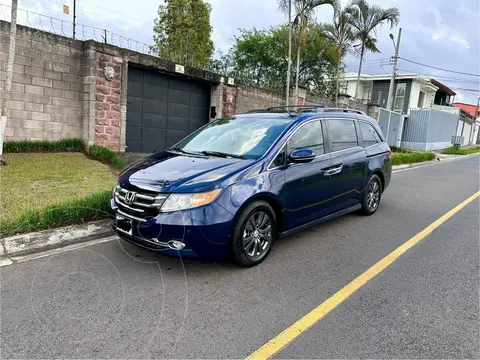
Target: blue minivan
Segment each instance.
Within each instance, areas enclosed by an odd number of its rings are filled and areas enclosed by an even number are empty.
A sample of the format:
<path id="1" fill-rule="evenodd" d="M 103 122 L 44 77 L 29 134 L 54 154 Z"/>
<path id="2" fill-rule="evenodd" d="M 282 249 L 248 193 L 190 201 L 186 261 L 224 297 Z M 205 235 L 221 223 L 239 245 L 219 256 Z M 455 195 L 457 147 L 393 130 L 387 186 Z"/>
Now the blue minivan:
<path id="1" fill-rule="evenodd" d="M 211 122 L 191 134 L 172 147 L 144 158 L 123 171 L 112 191 L 111 207 L 116 216 L 112 226 L 120 238 L 146 248 L 168 254 L 214 259 L 230 258 L 240 266 L 253 266 L 263 261 L 270 252 L 275 239 L 346 213 L 358 210 L 369 216 L 375 213 L 379 206 L 382 194 L 389 184 L 392 170 L 391 151 L 376 121 L 358 110 L 317 106 L 271 108 L 222 118 Z"/>

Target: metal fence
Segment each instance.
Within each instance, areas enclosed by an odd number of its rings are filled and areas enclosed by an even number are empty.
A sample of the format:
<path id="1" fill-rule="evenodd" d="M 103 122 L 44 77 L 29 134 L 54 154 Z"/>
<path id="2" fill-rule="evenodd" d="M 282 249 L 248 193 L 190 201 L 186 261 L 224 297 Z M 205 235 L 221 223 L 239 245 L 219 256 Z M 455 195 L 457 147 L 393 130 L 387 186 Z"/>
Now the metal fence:
<path id="1" fill-rule="evenodd" d="M 408 117 L 405 119 L 403 133 L 401 139 L 401 146 L 407 148 L 423 150 L 432 150 L 445 148 L 451 145 L 452 136 L 456 134 L 457 125 L 459 118 L 458 114 L 441 111 L 429 108 L 427 109 L 411 109 Z"/>
<path id="2" fill-rule="evenodd" d="M 153 54 L 150 45 L 123 36 L 109 31 L 106 29 L 97 28 L 92 26 L 76 23 L 75 30 L 75 39 L 82 40 L 94 40 L 98 42 L 102 42 L 146 54 Z M 17 14 L 17 24 L 59 35 L 72 38 L 73 36 L 73 24 L 72 22 L 37 13 L 19 8 Z M 4 4 L 0 4 L 0 20 L 10 22 L 11 14 L 11 7 Z"/>
<path id="3" fill-rule="evenodd" d="M 401 145 L 402 135 L 404 124 L 405 115 L 398 112 L 390 111 L 384 108 L 380 108 L 378 118 L 379 125 L 381 129 L 387 140 L 387 143 L 391 146 L 395 146 L 400 147 Z"/>

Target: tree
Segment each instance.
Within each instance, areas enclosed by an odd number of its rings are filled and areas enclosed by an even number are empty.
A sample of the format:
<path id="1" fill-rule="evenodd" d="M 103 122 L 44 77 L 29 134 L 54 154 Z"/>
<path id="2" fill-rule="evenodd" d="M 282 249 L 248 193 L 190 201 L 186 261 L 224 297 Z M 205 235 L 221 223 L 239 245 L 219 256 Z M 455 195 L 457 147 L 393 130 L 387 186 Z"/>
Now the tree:
<path id="1" fill-rule="evenodd" d="M 279 0 L 279 6 L 283 11 L 287 11 L 289 5 L 289 1 L 293 2 L 296 13 L 293 24 L 296 29 L 296 38 L 297 36 L 296 44 L 297 48 L 296 65 L 295 97 L 298 98 L 298 90 L 300 69 L 301 49 L 305 42 L 307 37 L 306 30 L 308 27 L 309 22 L 313 16 L 316 9 L 322 5 L 331 5 L 334 9 L 335 12 L 339 10 L 340 6 L 340 0 Z"/>
<path id="2" fill-rule="evenodd" d="M 337 52 L 337 60 L 335 76 L 336 81 L 335 88 L 335 105 L 338 106 L 339 79 L 341 59 L 348 51 L 354 38 L 354 35 L 350 21 L 351 15 L 345 8 L 334 15 L 333 24 L 326 24 L 323 29 L 326 37 L 335 44 Z"/>
<path id="3" fill-rule="evenodd" d="M 227 63 L 223 63 L 220 68 L 228 69 L 237 80 L 245 84 L 267 88 L 282 92 L 286 90 L 285 75 L 288 70 L 288 26 L 281 26 L 263 30 L 254 29 L 248 30 L 240 30 L 240 35 L 235 38 L 235 43 L 229 53 L 230 55 L 223 59 L 229 59 Z M 303 53 L 299 66 L 298 78 L 303 84 L 308 86 L 316 93 L 329 96 L 334 94 L 331 90 L 330 81 L 328 81 L 328 74 L 334 74 L 336 63 L 336 47 L 325 37 L 320 24 L 310 24 L 307 28 L 309 35 L 304 44 Z M 297 68 L 291 68 L 291 77 L 296 76 Z M 223 62 L 219 58 L 217 61 Z"/>
<path id="4" fill-rule="evenodd" d="M 214 49 L 213 41 L 211 39 L 212 28 L 210 22 L 211 5 L 202 0 L 165 0 L 165 4 L 158 7 L 158 16 L 154 19 L 153 38 L 155 45 L 155 51 L 159 57 L 174 61 L 183 64 L 199 68 L 204 68 L 209 62 Z"/>
<path id="5" fill-rule="evenodd" d="M 390 23 L 390 28 L 392 28 L 398 24 L 400 17 L 400 13 L 397 7 L 384 9 L 376 5 L 370 5 L 366 0 L 352 0 L 348 7 L 347 11 L 351 14 L 350 22 L 354 30 L 355 38 L 360 41 L 360 61 L 354 98 L 356 101 L 358 94 L 358 86 L 360 79 L 363 59 L 365 51 L 380 52 L 376 45 L 377 41 L 376 37 L 376 29 L 378 28 L 386 22 Z"/>
<path id="6" fill-rule="evenodd" d="M 13 75 L 13 68 L 15 52 L 16 32 L 16 22 L 17 16 L 18 0 L 12 0 L 11 11 L 10 39 L 9 46 L 8 58 L 7 63 L 7 75 L 5 85 L 4 97 L 2 103 L 0 115 L 0 166 L 6 166 L 6 161 L 3 155 L 3 146 L 5 129 L 7 120 L 7 116 L 11 94 L 12 81 Z"/>

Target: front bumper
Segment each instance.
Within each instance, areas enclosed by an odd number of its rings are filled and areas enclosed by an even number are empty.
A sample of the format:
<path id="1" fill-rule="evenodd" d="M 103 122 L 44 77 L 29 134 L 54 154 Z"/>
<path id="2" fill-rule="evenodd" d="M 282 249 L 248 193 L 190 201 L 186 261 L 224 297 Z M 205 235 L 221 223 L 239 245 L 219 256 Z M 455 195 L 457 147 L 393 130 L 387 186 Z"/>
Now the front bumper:
<path id="1" fill-rule="evenodd" d="M 154 218 L 146 220 L 140 218 L 136 218 L 124 213 L 120 213 L 113 199 L 111 199 L 111 207 L 114 213 L 132 220 L 132 229 L 130 235 L 117 228 L 116 217 L 112 222 L 112 227 L 119 237 L 125 240 L 147 249 L 169 255 L 179 255 L 189 257 L 198 257 L 212 259 L 222 259 L 227 257 L 229 252 L 229 242 L 233 227 L 233 215 L 219 205 L 214 203 L 200 208 L 169 213 L 160 214 Z M 186 246 L 181 250 L 173 250 L 168 246 L 168 242 L 173 240 L 182 242 Z"/>

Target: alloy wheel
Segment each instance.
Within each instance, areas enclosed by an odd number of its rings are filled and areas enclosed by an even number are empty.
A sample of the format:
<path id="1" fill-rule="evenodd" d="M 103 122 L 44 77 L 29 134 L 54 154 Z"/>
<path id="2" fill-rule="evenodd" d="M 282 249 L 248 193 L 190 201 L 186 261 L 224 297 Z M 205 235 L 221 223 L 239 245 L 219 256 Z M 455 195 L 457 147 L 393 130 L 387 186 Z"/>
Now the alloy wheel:
<path id="1" fill-rule="evenodd" d="M 246 223 L 243 234 L 243 249 L 248 257 L 253 260 L 260 258 L 267 252 L 272 240 L 272 221 L 269 215 L 263 211 L 257 211 L 251 215 Z"/>
<path id="2" fill-rule="evenodd" d="M 375 211 L 378 206 L 380 197 L 380 185 L 378 181 L 374 180 L 370 182 L 370 183 L 367 190 L 367 197 L 366 201 L 368 209 L 371 211 Z"/>

